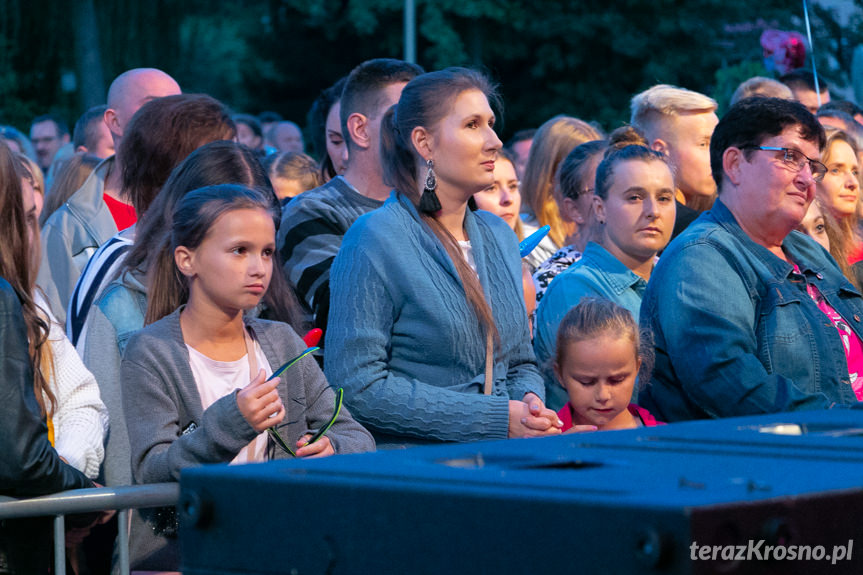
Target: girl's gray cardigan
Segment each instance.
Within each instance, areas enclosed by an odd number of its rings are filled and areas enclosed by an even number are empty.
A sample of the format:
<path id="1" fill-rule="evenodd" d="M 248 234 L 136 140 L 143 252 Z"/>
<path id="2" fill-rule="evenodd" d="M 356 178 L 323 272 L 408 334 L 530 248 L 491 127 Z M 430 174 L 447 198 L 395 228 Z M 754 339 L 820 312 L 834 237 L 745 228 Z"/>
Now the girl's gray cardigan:
<path id="1" fill-rule="evenodd" d="M 178 481 L 182 469 L 200 464 L 230 462 L 257 434 L 239 412 L 235 392 L 220 399 L 204 411 L 189 361 L 189 353 L 182 336 L 178 310 L 136 333 L 126 347 L 121 366 L 122 396 L 131 449 L 133 479 L 135 483 Z M 334 410 L 335 395 L 314 359 L 308 356 L 282 374 L 279 390 L 287 414 L 276 429 L 291 447 L 304 433 L 318 429 L 328 421 Z M 156 510 L 133 515 L 130 551 L 132 568 L 143 570 L 175 570 L 179 568 L 178 540 L 172 535 L 173 513 Z M 258 319 L 246 319 L 273 370 L 300 354 L 306 346 L 289 325 Z M 337 454 L 375 450 L 373 437 L 343 407 L 338 418 L 327 434 Z M 268 451 L 270 459 L 290 457 L 270 441 Z"/>
<path id="2" fill-rule="evenodd" d="M 124 408 L 131 448 L 133 478 L 135 483 L 177 481 L 183 468 L 206 463 L 225 463 L 234 458 L 257 434 L 240 413 L 236 400 L 236 392 L 220 399 L 204 411 L 190 365 L 188 351 L 182 336 L 178 311 L 143 329 L 129 341 L 121 366 Z M 314 359 L 309 355 L 282 375 L 279 391 L 287 413 L 277 429 L 288 445 L 292 445 L 305 433 L 316 430 L 327 422 L 334 410 L 335 395 Z M 247 319 L 246 323 L 252 330 L 273 370 L 302 352 L 306 346 L 300 337 L 286 324 L 258 319 Z M 371 435 L 343 408 L 339 417 L 327 434 L 337 454 L 372 451 L 375 445 Z M 271 458 L 290 457 L 271 443 L 268 452 Z"/>

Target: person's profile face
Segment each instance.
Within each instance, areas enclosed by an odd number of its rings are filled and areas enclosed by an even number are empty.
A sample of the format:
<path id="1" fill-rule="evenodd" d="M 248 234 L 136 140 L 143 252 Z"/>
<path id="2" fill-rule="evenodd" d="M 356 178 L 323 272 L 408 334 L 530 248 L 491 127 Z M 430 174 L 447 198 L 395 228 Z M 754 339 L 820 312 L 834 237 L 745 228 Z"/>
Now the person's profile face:
<path id="1" fill-rule="evenodd" d="M 669 157 L 677 169 L 677 186 L 687 199 L 697 196 L 712 196 L 716 191 L 716 185 L 712 175 L 710 164 L 710 143 L 713 131 L 718 123 L 718 116 L 713 112 L 705 113 L 691 113 L 681 114 L 675 118 L 675 125 L 674 136 L 669 147 Z"/>

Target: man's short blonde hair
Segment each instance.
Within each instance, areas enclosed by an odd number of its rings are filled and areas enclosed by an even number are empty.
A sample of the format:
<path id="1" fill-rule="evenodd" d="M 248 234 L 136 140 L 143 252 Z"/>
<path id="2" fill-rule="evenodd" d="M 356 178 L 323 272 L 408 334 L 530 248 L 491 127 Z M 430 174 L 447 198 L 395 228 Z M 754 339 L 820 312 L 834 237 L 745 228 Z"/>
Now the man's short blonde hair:
<path id="1" fill-rule="evenodd" d="M 652 87 L 634 96 L 631 101 L 631 124 L 647 136 L 648 140 L 652 140 L 655 136 L 656 132 L 668 125 L 669 120 L 673 120 L 678 116 L 684 114 L 715 112 L 718 106 L 715 100 L 703 94 L 689 90 L 665 84 L 660 84 Z"/>
<path id="2" fill-rule="evenodd" d="M 744 81 L 737 87 L 729 102 L 729 106 L 732 106 L 742 99 L 753 96 L 775 97 L 790 100 L 794 100 L 794 95 L 789 87 L 776 80 L 759 76 L 755 76 Z"/>

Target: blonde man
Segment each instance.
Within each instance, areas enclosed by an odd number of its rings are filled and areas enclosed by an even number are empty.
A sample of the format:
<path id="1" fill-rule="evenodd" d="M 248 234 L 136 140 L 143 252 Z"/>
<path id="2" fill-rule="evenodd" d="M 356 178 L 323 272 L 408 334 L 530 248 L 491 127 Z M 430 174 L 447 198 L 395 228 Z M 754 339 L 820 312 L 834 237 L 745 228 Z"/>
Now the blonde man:
<path id="1" fill-rule="evenodd" d="M 716 186 L 711 173 L 709 152 L 710 140 L 714 129 L 718 122 L 716 101 L 702 94 L 662 83 L 652 87 L 634 96 L 631 101 L 631 124 L 643 134 L 651 148 L 667 155 L 676 171 L 678 214 L 674 232 L 674 237 L 698 216 L 698 212 L 709 207 L 716 192 Z"/>
<path id="2" fill-rule="evenodd" d="M 729 107 L 732 106 L 742 99 L 755 96 L 774 97 L 790 100 L 795 99 L 791 89 L 787 86 L 776 80 L 760 76 L 755 76 L 744 81 L 738 85 L 729 102 Z"/>

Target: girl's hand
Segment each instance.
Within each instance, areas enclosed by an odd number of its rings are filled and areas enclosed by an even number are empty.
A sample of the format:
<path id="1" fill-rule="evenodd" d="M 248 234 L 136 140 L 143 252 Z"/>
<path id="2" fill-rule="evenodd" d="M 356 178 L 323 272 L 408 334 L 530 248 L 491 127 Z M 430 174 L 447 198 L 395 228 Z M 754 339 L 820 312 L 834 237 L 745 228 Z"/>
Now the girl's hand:
<path id="1" fill-rule="evenodd" d="M 296 453 L 297 457 L 302 457 L 313 458 L 329 456 L 335 454 L 334 449 L 329 439 L 326 435 L 322 436 L 319 440 L 312 444 L 306 445 L 307 442 L 312 438 L 312 434 L 304 434 L 297 442 L 297 448 Z"/>
<path id="2" fill-rule="evenodd" d="M 523 401 L 509 400 L 509 425 L 508 434 L 509 438 L 530 437 L 536 437 L 561 434 L 561 424 L 553 410 L 545 408 L 537 397 L 536 402 L 527 403 Z"/>
<path id="3" fill-rule="evenodd" d="M 260 433 L 282 421 L 285 414 L 285 410 L 278 392 L 279 377 L 267 382 L 265 373 L 262 368 L 255 379 L 247 386 L 239 391 L 236 398 L 239 410 L 243 416 L 256 432 Z"/>

